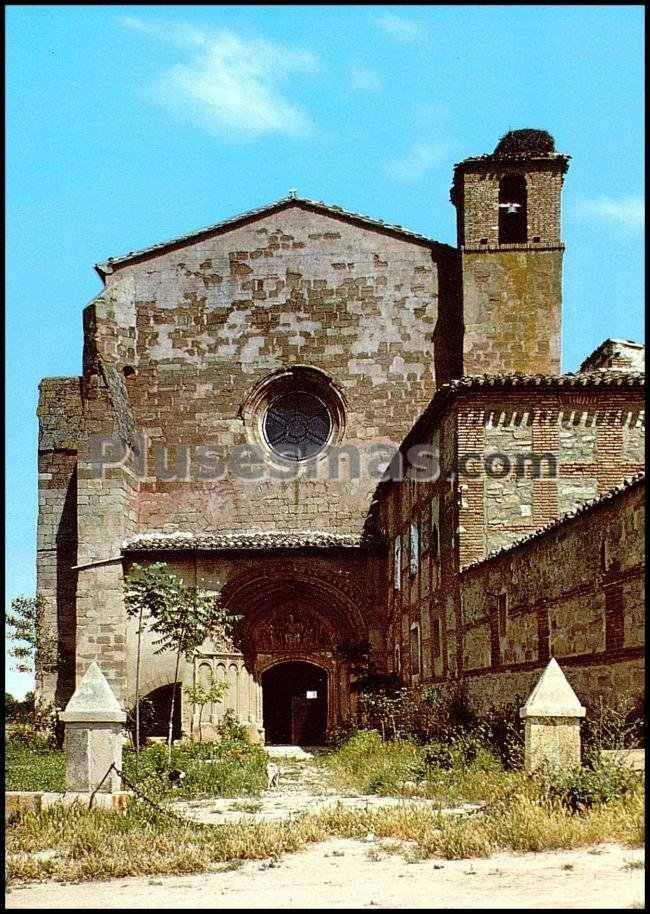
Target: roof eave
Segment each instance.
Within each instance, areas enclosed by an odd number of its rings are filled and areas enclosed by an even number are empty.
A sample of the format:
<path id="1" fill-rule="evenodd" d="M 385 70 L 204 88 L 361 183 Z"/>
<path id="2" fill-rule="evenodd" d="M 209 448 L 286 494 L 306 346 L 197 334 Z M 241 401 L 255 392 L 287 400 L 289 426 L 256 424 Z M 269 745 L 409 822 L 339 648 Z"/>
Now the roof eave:
<path id="1" fill-rule="evenodd" d="M 96 263 L 94 268 L 102 280 L 116 269 L 130 263 L 142 261 L 228 231 L 247 223 L 282 210 L 291 206 L 295 206 L 345 221 L 367 229 L 390 235 L 428 248 L 455 254 L 456 248 L 404 228 L 400 225 L 387 223 L 361 214 L 348 211 L 341 207 L 299 197 L 289 196 L 214 224 L 143 249 L 137 250 Z"/>

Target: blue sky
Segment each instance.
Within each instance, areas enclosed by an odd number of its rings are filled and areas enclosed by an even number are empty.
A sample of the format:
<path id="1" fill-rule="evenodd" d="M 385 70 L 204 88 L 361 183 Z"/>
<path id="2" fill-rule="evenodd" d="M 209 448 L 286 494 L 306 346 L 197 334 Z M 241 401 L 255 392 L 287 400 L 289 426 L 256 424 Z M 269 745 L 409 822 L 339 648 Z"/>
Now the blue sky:
<path id="1" fill-rule="evenodd" d="M 13 6 L 6 9 L 7 59 L 7 597 L 35 591 L 37 388 L 40 377 L 80 374 L 82 342 L 81 309 L 101 289 L 94 262 L 181 234 L 281 197 L 294 187 L 303 195 L 391 221 L 454 245 L 455 213 L 448 196 L 453 163 L 467 156 L 491 151 L 508 128 L 540 127 L 555 135 L 557 149 L 573 156 L 564 191 L 565 270 L 564 275 L 563 368 L 571 371 L 606 336 L 643 340 L 643 9 L 639 6 L 146 6 Z M 18 695 L 31 685 L 28 678 L 9 672 L 8 687 Z"/>

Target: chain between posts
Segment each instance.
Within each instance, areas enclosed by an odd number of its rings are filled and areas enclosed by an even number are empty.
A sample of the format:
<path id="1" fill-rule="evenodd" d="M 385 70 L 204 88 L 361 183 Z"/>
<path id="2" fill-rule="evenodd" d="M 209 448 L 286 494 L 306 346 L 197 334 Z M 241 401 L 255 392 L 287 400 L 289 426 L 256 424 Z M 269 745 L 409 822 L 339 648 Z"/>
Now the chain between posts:
<path id="1" fill-rule="evenodd" d="M 181 816 L 153 801 L 142 792 L 138 787 L 128 780 L 119 768 L 112 762 L 102 779 L 90 795 L 88 809 L 91 810 L 95 796 L 111 772 L 115 771 L 122 781 L 137 797 L 141 799 L 158 812 L 170 817 L 185 825 L 194 825 L 202 827 L 212 827 L 209 824 L 191 820 Z"/>

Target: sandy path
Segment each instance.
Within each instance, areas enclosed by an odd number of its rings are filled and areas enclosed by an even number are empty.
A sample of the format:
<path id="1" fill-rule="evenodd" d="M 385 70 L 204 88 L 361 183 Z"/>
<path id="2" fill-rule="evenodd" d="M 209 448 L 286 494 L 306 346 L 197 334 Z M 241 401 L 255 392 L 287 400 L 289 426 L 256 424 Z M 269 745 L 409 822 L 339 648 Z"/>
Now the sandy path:
<path id="1" fill-rule="evenodd" d="M 5 902 L 8 909 L 115 908 L 153 909 L 192 908 L 264 908 L 268 909 L 376 907 L 415 908 L 611 908 L 644 907 L 644 869 L 626 867 L 630 862 L 643 860 L 643 851 L 603 844 L 594 851 L 566 851 L 519 855 L 503 854 L 484 860 L 431 860 L 410 864 L 400 856 L 383 852 L 381 842 L 338 839 L 311 846 L 303 851 L 283 858 L 276 864 L 248 861 L 235 870 L 182 877 L 141 877 L 72 885 L 44 883 L 11 889 Z"/>

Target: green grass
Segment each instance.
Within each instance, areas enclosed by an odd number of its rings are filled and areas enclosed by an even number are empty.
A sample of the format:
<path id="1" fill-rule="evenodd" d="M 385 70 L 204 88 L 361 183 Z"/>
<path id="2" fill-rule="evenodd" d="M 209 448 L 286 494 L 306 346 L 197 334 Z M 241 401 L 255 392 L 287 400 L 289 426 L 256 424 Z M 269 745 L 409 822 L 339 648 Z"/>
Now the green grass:
<path id="1" fill-rule="evenodd" d="M 42 749 L 36 750 L 16 742 L 6 742 L 5 747 L 5 782 L 6 790 L 14 790 L 64 792 L 65 788 L 65 755 L 63 751 Z"/>
<path id="2" fill-rule="evenodd" d="M 126 748 L 123 754 L 123 770 L 126 778 L 156 800 L 171 796 L 181 800 L 215 796 L 230 797 L 257 795 L 266 783 L 266 755 L 261 748 L 243 740 L 228 739 L 216 744 L 173 747 L 171 765 L 168 761 L 166 746 L 154 746 L 140 752 L 137 774 L 135 752 Z M 10 741 L 5 744 L 6 790 L 15 790 L 64 792 L 65 788 L 65 755 L 64 751 L 37 749 Z M 171 790 L 166 773 L 171 766 L 187 772 L 180 788 Z"/>
<path id="3" fill-rule="evenodd" d="M 317 758 L 315 762 L 326 769 L 333 783 L 342 790 L 368 794 L 403 796 L 421 796 L 438 800 L 441 804 L 480 801 L 491 802 L 505 796 L 515 788 L 522 778 L 521 772 L 506 772 L 495 756 L 485 749 L 478 748 L 470 763 L 466 761 L 460 748 L 445 753 L 451 766 L 448 770 L 428 763 L 426 759 L 435 758 L 439 746 L 419 746 L 409 741 L 383 742 L 377 731 L 359 731 L 335 752 Z"/>

